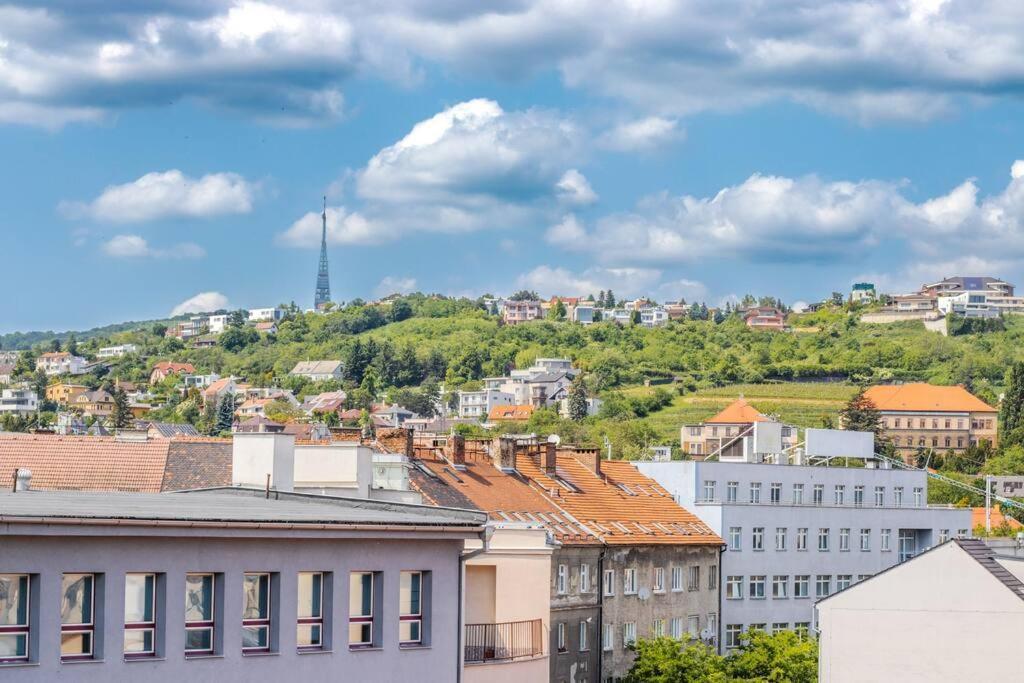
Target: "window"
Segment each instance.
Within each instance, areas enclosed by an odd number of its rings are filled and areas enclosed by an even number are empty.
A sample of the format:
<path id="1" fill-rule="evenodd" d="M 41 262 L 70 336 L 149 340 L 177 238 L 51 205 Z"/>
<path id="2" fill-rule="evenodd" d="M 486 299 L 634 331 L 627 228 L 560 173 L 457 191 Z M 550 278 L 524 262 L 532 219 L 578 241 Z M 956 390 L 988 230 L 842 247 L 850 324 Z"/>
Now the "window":
<path id="1" fill-rule="evenodd" d="M 858 582 L 863 581 L 871 577 L 873 575 L 869 574 L 859 574 L 857 580 Z"/>
<path id="2" fill-rule="evenodd" d="M 949 529 L 940 529 L 939 538 L 938 543 L 944 543 L 949 540 Z"/>
<path id="3" fill-rule="evenodd" d="M 854 505 L 858 507 L 863 506 L 864 489 L 864 485 L 856 485 L 854 488 Z"/>
<path id="4" fill-rule="evenodd" d="M 761 482 L 752 482 L 750 485 L 749 498 L 749 502 L 753 504 L 758 504 L 761 500 Z"/>
<path id="5" fill-rule="evenodd" d="M 829 550 L 829 540 L 830 530 L 827 528 L 820 528 L 818 536 L 818 551 L 824 552 Z"/>
<path id="6" fill-rule="evenodd" d="M 801 505 L 803 502 L 803 494 L 804 486 L 802 483 L 793 484 L 793 505 Z"/>
<path id="7" fill-rule="evenodd" d="M 891 530 L 886 528 L 881 530 L 880 545 L 880 551 L 887 552 L 891 550 L 890 544 L 891 534 Z"/>
<path id="8" fill-rule="evenodd" d="M 578 628 L 578 635 L 579 645 L 578 650 L 581 652 L 585 652 L 589 650 L 589 632 L 587 622 L 580 620 Z"/>
<path id="9" fill-rule="evenodd" d="M 323 647 L 323 596 L 324 574 L 319 572 L 299 572 L 298 578 L 297 645 L 300 650 L 311 649 L 318 649 Z"/>
<path id="10" fill-rule="evenodd" d="M 923 487 L 916 487 L 913 489 L 914 505 L 916 507 L 921 507 L 923 504 Z"/>
<path id="11" fill-rule="evenodd" d="M 734 648 L 739 647 L 741 638 L 742 629 L 742 625 L 736 624 L 727 624 L 725 628 L 725 648 Z"/>
<path id="12" fill-rule="evenodd" d="M 968 537 L 968 529 L 959 529 L 957 533 L 957 538 L 963 539 Z"/>
<path id="13" fill-rule="evenodd" d="M 837 579 L 836 588 L 837 592 L 849 588 L 852 583 L 852 575 L 837 575 Z"/>
<path id="14" fill-rule="evenodd" d="M 799 551 L 807 551 L 807 544 L 808 528 L 798 528 L 797 535 L 797 542 L 796 549 Z"/>
<path id="15" fill-rule="evenodd" d="M 777 634 L 788 629 L 789 625 L 788 623 L 779 623 L 777 622 L 772 624 L 772 635 Z"/>
<path id="16" fill-rule="evenodd" d="M 590 580 L 590 566 L 584 563 L 580 565 L 579 572 L 579 589 L 581 593 L 588 593 L 591 591 Z"/>
<path id="17" fill-rule="evenodd" d="M 29 618 L 30 576 L 26 574 L 0 574 L 0 664 L 8 662 L 25 661 L 29 660 L 30 623 Z"/>
<path id="18" fill-rule="evenodd" d="M 865 528 L 860 530 L 860 551 L 870 551 L 870 528 Z"/>
<path id="19" fill-rule="evenodd" d="M 613 632 L 614 626 L 611 624 L 605 623 L 602 628 L 602 651 L 612 651 L 614 648 L 614 641 Z"/>
<path id="20" fill-rule="evenodd" d="M 727 503 L 736 503 L 738 498 L 738 482 L 732 481 L 727 482 Z"/>
<path id="21" fill-rule="evenodd" d="M 63 574 L 62 581 L 61 614 L 61 659 L 65 661 L 92 658 L 94 651 L 94 596 L 96 577 L 92 574 Z"/>
<path id="22" fill-rule="evenodd" d="M 841 506 L 844 504 L 845 494 L 845 485 L 836 485 L 834 489 L 834 502 L 836 506 Z"/>
<path id="23" fill-rule="evenodd" d="M 821 598 L 828 597 L 830 593 L 831 583 L 831 575 L 819 575 L 816 579 L 816 597 Z"/>
<path id="24" fill-rule="evenodd" d="M 716 482 L 713 480 L 704 480 L 704 502 L 711 502 L 715 500 L 716 486 Z"/>
<path id="25" fill-rule="evenodd" d="M 628 568 L 623 570 L 623 595 L 637 594 L 637 576 L 635 568 Z"/>
<path id="26" fill-rule="evenodd" d="M 557 652 L 562 653 L 567 652 L 566 641 L 566 630 L 564 622 L 558 622 L 556 629 L 556 640 Z"/>
<path id="27" fill-rule="evenodd" d="M 726 582 L 726 599 L 742 599 L 742 576 L 728 576 Z"/>
<path id="28" fill-rule="evenodd" d="M 654 574 L 652 590 L 656 592 L 664 592 L 665 588 L 664 579 L 665 575 L 664 568 L 658 567 L 654 569 Z"/>
<path id="29" fill-rule="evenodd" d="M 736 551 L 741 550 L 741 527 L 729 527 L 729 550 Z"/>
<path id="30" fill-rule="evenodd" d="M 424 572 L 416 571 L 401 571 L 399 578 L 399 640 L 400 646 L 416 646 L 423 643 L 423 605 L 425 589 L 424 582 Z"/>
<path id="31" fill-rule="evenodd" d="M 185 606 L 185 625 L 186 633 L 185 652 L 186 656 L 214 653 L 215 607 L 215 574 L 187 574 L 186 579 Z"/>
<path id="32" fill-rule="evenodd" d="M 717 613 L 709 613 L 707 617 L 707 627 L 716 643 L 718 639 L 718 634 Z"/>
<path id="33" fill-rule="evenodd" d="M 766 577 L 762 575 L 755 575 L 750 577 L 749 586 L 749 599 L 765 599 L 765 591 Z"/>
<path id="34" fill-rule="evenodd" d="M 781 493 L 782 483 L 772 483 L 770 487 L 770 504 L 779 504 L 781 501 Z"/>
<path id="35" fill-rule="evenodd" d="M 557 570 L 556 591 L 559 595 L 563 595 L 567 592 L 568 584 L 568 566 L 564 564 L 559 564 Z"/>
<path id="36" fill-rule="evenodd" d="M 700 584 L 700 565 L 694 565 L 689 567 L 688 590 L 693 591 L 699 590 Z"/>
<path id="37" fill-rule="evenodd" d="M 784 599 L 788 598 L 788 589 L 789 577 L 784 575 L 773 576 L 773 582 L 772 595 L 773 599 Z"/>
<path id="38" fill-rule="evenodd" d="M 893 505 L 896 507 L 902 507 L 903 503 L 903 487 L 894 487 L 893 497 Z"/>
<path id="39" fill-rule="evenodd" d="M 809 633 L 810 623 L 808 622 L 798 622 L 794 624 L 794 630 L 800 639 L 803 640 L 807 638 Z"/>
<path id="40" fill-rule="evenodd" d="M 270 573 L 246 573 L 243 578 L 242 649 L 243 653 L 270 651 Z"/>
<path id="41" fill-rule="evenodd" d="M 876 507 L 882 507 L 884 504 L 884 500 L 885 486 L 876 486 L 874 490 L 874 503 Z"/>
<path id="42" fill-rule="evenodd" d="M 815 484 L 813 488 L 813 505 L 819 506 L 823 504 L 824 484 Z"/>
<path id="43" fill-rule="evenodd" d="M 123 651 L 126 658 L 155 656 L 156 623 L 155 612 L 156 575 L 149 573 L 128 573 L 125 577 L 125 593 Z"/>
<path id="44" fill-rule="evenodd" d="M 665 635 L 665 619 L 654 619 L 652 626 L 652 635 L 657 638 Z"/>
<path id="45" fill-rule="evenodd" d="M 670 637 L 681 640 L 683 632 L 683 619 L 680 617 L 671 618 L 670 625 Z"/>
<path id="46" fill-rule="evenodd" d="M 777 527 L 775 537 L 775 546 L 777 551 L 785 551 L 787 548 L 787 528 L 783 527 Z"/>
<path id="47" fill-rule="evenodd" d="M 374 643 L 374 627 L 375 577 L 373 572 L 351 572 L 350 576 L 349 597 L 349 648 L 359 648 L 372 647 Z"/>
<path id="48" fill-rule="evenodd" d="M 849 551 L 849 546 L 850 528 L 841 528 L 839 534 L 839 551 Z"/>
<path id="49" fill-rule="evenodd" d="M 754 527 L 752 531 L 752 549 L 756 551 L 764 551 L 764 527 Z"/>
<path id="50" fill-rule="evenodd" d="M 683 590 L 683 568 L 680 566 L 673 566 L 671 569 L 671 591 L 679 591 Z"/>
<path id="51" fill-rule="evenodd" d="M 615 574 L 614 570 L 604 570 L 603 593 L 604 596 L 615 596 Z"/>
<path id="52" fill-rule="evenodd" d="M 623 643 L 624 647 L 628 647 L 636 641 L 636 622 L 625 622 L 623 625 Z"/>
<path id="53" fill-rule="evenodd" d="M 805 598 L 809 597 L 809 575 L 796 575 L 794 578 L 793 592 L 794 598 Z"/>
<path id="54" fill-rule="evenodd" d="M 711 565 L 708 570 L 708 590 L 717 590 L 718 586 L 718 565 Z"/>
<path id="55" fill-rule="evenodd" d="M 894 427 L 896 428 L 900 428 L 901 424 L 901 418 L 895 418 L 894 421 Z"/>

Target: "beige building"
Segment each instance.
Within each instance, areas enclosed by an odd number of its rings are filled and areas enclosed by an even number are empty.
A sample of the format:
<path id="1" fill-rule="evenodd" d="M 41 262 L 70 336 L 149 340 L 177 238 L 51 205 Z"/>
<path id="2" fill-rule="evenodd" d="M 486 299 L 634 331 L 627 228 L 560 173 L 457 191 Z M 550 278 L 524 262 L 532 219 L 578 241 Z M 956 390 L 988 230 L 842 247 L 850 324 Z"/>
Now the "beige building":
<path id="1" fill-rule="evenodd" d="M 64 405 L 69 404 L 80 395 L 89 391 L 87 386 L 61 382 L 47 386 L 45 391 L 46 399 Z"/>
<path id="2" fill-rule="evenodd" d="M 754 422 L 770 422 L 776 420 L 764 415 L 744 399 L 739 398 L 716 415 L 699 424 L 685 425 L 681 428 L 681 450 L 695 459 L 700 459 L 716 453 L 739 456 L 742 452 L 744 436 L 749 434 Z M 782 430 L 783 446 L 787 448 L 796 445 L 797 428 L 785 424 Z"/>
<path id="3" fill-rule="evenodd" d="M 891 438 L 899 453 L 906 458 L 923 449 L 962 451 L 968 447 L 986 441 L 995 446 L 997 442 L 997 409 L 974 396 L 961 386 L 939 386 L 922 383 L 911 383 L 899 385 L 880 385 L 869 388 L 864 394 L 880 410 L 886 434 Z"/>
<path id="4" fill-rule="evenodd" d="M 861 683 L 867 681 L 898 681 L 906 683 L 1020 680 L 1021 665 L 1019 661 L 1020 637 L 1024 630 L 1024 560 L 998 556 L 980 540 L 957 538 L 822 600 L 816 606 L 819 635 L 819 680 L 823 683 Z"/>

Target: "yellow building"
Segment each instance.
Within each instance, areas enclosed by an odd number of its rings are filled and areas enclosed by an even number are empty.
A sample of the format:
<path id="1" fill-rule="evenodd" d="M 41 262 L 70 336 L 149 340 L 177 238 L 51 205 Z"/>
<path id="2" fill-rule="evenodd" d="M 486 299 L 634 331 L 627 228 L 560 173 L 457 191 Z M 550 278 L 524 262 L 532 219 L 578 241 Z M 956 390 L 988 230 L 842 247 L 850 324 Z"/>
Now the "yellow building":
<path id="1" fill-rule="evenodd" d="M 46 387 L 45 395 L 47 400 L 55 402 L 59 404 L 66 405 L 72 402 L 80 395 L 90 391 L 87 386 L 60 382 L 62 383 L 53 384 Z"/>

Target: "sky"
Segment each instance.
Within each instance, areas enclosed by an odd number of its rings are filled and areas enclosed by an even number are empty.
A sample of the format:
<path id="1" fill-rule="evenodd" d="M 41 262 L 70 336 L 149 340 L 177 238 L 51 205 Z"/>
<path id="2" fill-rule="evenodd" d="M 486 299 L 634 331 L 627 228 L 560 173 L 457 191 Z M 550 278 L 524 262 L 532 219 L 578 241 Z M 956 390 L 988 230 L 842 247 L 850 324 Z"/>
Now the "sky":
<path id="1" fill-rule="evenodd" d="M 0 299 L 0 330 L 75 329 L 191 311 L 313 302 L 325 194 L 332 294 L 338 302 L 415 290 L 473 297 L 532 289 L 545 296 L 614 293 L 720 304 L 748 293 L 812 302 L 865 279 L 894 294 L 949 275 L 991 275 L 1022 283 L 1024 251 L 1024 4 L 1015 0 L 748 0 L 180 0 L 11 2 L 0 5 L 0 229 L 8 287 Z"/>

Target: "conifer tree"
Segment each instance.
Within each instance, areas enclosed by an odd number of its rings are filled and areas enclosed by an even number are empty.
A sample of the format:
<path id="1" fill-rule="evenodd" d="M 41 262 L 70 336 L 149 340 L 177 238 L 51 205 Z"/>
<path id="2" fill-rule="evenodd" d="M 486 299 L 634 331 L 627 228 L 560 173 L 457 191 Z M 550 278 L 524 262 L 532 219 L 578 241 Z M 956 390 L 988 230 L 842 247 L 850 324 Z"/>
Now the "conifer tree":
<path id="1" fill-rule="evenodd" d="M 1008 373 L 1007 388 L 1000 407 L 999 421 L 1000 437 L 1000 444 L 1004 447 L 1022 442 L 1024 422 L 1024 362 L 1016 362 L 1011 367 Z"/>
<path id="2" fill-rule="evenodd" d="M 216 433 L 230 432 L 232 428 L 234 420 L 235 400 L 235 395 L 227 392 L 222 398 L 218 406 L 215 430 Z"/>
<path id="3" fill-rule="evenodd" d="M 588 413 L 587 398 L 587 391 L 582 374 L 576 377 L 571 385 L 568 397 L 568 411 L 570 419 L 577 421 L 581 421 L 586 418 Z"/>
<path id="4" fill-rule="evenodd" d="M 127 396 L 124 390 L 119 386 L 114 388 L 112 393 L 113 403 L 113 409 L 110 418 L 110 424 L 113 428 L 120 429 L 127 427 L 132 423 L 133 416 L 131 412 Z"/>

